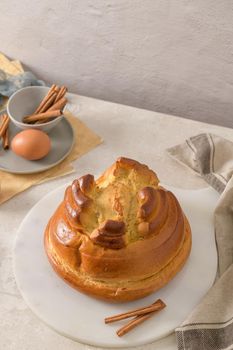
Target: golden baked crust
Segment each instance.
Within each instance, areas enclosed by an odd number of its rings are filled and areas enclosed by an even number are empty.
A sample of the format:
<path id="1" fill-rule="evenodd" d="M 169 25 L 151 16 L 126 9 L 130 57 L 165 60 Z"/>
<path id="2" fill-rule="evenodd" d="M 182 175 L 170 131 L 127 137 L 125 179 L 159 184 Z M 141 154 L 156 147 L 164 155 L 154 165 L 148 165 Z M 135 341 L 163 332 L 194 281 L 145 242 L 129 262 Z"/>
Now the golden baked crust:
<path id="1" fill-rule="evenodd" d="M 75 181 L 66 190 L 64 199 L 48 223 L 45 233 L 45 249 L 50 262 L 58 275 L 75 288 L 96 297 L 113 301 L 127 301 L 140 298 L 160 288 L 170 281 L 183 266 L 190 252 L 191 246 L 191 229 L 175 196 L 169 191 L 159 186 L 159 181 L 155 173 L 146 166 L 136 161 L 121 157 L 95 182 L 93 175 L 86 175 Z"/>

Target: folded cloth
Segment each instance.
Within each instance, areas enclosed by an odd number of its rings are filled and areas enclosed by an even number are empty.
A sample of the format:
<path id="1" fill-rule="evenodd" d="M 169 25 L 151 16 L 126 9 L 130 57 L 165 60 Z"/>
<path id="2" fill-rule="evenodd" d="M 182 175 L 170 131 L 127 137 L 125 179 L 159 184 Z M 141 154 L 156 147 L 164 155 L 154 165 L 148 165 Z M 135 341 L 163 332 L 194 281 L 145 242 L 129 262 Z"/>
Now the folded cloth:
<path id="1" fill-rule="evenodd" d="M 177 342 L 179 350 L 216 350 L 233 349 L 233 143 L 230 141 L 216 135 L 210 134 L 201 134 L 190 138 L 184 143 L 168 149 L 168 154 L 191 170 L 203 177 L 203 179 L 221 194 L 216 208 L 214 213 L 215 233 L 216 243 L 218 258 L 218 269 L 215 283 L 200 303 L 176 331 Z"/>
<path id="2" fill-rule="evenodd" d="M 20 89 L 24 87 L 30 86 L 45 85 L 45 84 L 42 80 L 38 80 L 34 75 L 33 73 L 26 71 L 28 72 L 23 72 L 17 75 L 12 75 L 7 73 L 0 69 L 0 97 L 2 96 L 9 97 L 15 92 Z"/>

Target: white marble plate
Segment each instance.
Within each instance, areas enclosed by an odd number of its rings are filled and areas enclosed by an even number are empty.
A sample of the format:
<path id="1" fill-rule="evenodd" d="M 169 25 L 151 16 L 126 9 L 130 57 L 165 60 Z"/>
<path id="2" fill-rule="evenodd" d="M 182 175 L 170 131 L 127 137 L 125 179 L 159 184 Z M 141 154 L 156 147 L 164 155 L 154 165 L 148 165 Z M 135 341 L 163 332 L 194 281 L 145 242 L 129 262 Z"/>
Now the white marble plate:
<path id="1" fill-rule="evenodd" d="M 212 218 L 214 209 L 219 195 L 211 188 L 193 191 L 171 188 L 179 200 L 191 224 L 193 235 L 193 245 L 190 257 L 182 271 L 166 286 L 159 291 L 147 297 L 137 301 L 121 304 L 115 304 L 99 301 L 80 293 L 73 289 L 60 279 L 51 268 L 44 251 L 43 242 L 43 232 L 50 217 L 61 200 L 66 186 L 63 186 L 47 195 L 32 208 L 23 221 L 18 231 L 14 252 L 14 265 L 15 275 L 18 287 L 28 305 L 36 315 L 48 325 L 61 334 L 80 342 L 102 347 L 125 347 L 136 346 L 152 342 L 171 333 L 186 317 L 198 303 L 213 283 L 217 266 L 217 260 Z M 105 317 L 149 304 L 158 298 L 162 299 L 168 304 L 166 308 L 122 338 L 117 337 L 115 333 L 118 328 L 122 326 L 123 321 L 106 326 L 103 321 Z"/>

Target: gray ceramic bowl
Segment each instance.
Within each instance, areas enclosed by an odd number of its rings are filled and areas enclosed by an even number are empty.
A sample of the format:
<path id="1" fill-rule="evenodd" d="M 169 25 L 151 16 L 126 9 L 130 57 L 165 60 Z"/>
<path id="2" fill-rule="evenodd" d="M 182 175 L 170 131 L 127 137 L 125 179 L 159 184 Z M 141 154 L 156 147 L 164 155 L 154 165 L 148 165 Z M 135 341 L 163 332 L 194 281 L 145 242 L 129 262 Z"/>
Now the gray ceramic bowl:
<path id="1" fill-rule="evenodd" d="M 11 120 L 18 128 L 23 129 L 31 129 L 29 128 L 44 130 L 42 131 L 49 132 L 53 128 L 60 122 L 64 115 L 62 115 L 46 123 L 40 124 L 35 124 L 31 125 L 22 122 L 22 118 L 33 113 L 39 105 L 42 100 L 48 92 L 49 88 L 42 86 L 29 86 L 31 87 L 26 87 L 19 90 L 12 95 L 9 100 L 7 106 L 7 112 Z"/>

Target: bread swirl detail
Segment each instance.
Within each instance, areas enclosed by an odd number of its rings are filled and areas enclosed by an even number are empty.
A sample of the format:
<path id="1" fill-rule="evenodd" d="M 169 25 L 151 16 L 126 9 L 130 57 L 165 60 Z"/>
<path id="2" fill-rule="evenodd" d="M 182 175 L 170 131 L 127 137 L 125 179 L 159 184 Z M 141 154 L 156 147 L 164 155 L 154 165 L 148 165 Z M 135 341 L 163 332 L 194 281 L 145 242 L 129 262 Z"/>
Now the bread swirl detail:
<path id="1" fill-rule="evenodd" d="M 94 176 L 90 174 L 88 174 L 83 176 L 78 179 L 79 185 L 81 190 L 84 194 L 88 195 L 91 191 L 95 185 Z"/>
<path id="2" fill-rule="evenodd" d="M 88 207 L 92 201 L 88 194 L 94 186 L 94 179 L 93 175 L 88 174 L 78 179 L 73 181 L 72 185 L 67 188 L 66 190 L 64 199 L 67 217 L 70 222 L 77 227 L 82 224 L 81 219 L 81 214 L 84 209 Z"/>
<path id="3" fill-rule="evenodd" d="M 79 184 L 79 180 L 74 180 L 71 187 L 72 193 L 72 195 L 75 202 L 80 209 L 86 206 L 87 206 L 91 199 L 83 193 L 81 189 Z"/>
<path id="4" fill-rule="evenodd" d="M 169 192 L 165 190 L 160 188 L 156 189 L 149 187 L 145 187 L 138 193 L 138 197 L 139 205 L 138 215 L 140 222 L 138 226 L 138 230 L 140 234 L 145 235 L 152 233 L 159 229 L 165 222 L 168 214 L 168 198 L 170 194 Z"/>
<path id="5" fill-rule="evenodd" d="M 94 243 L 107 248 L 115 249 L 119 249 L 124 247 L 125 246 L 125 242 L 123 236 L 125 233 L 125 223 L 121 221 L 107 220 L 102 224 L 101 224 L 99 228 L 93 231 L 90 237 L 91 239 Z"/>

